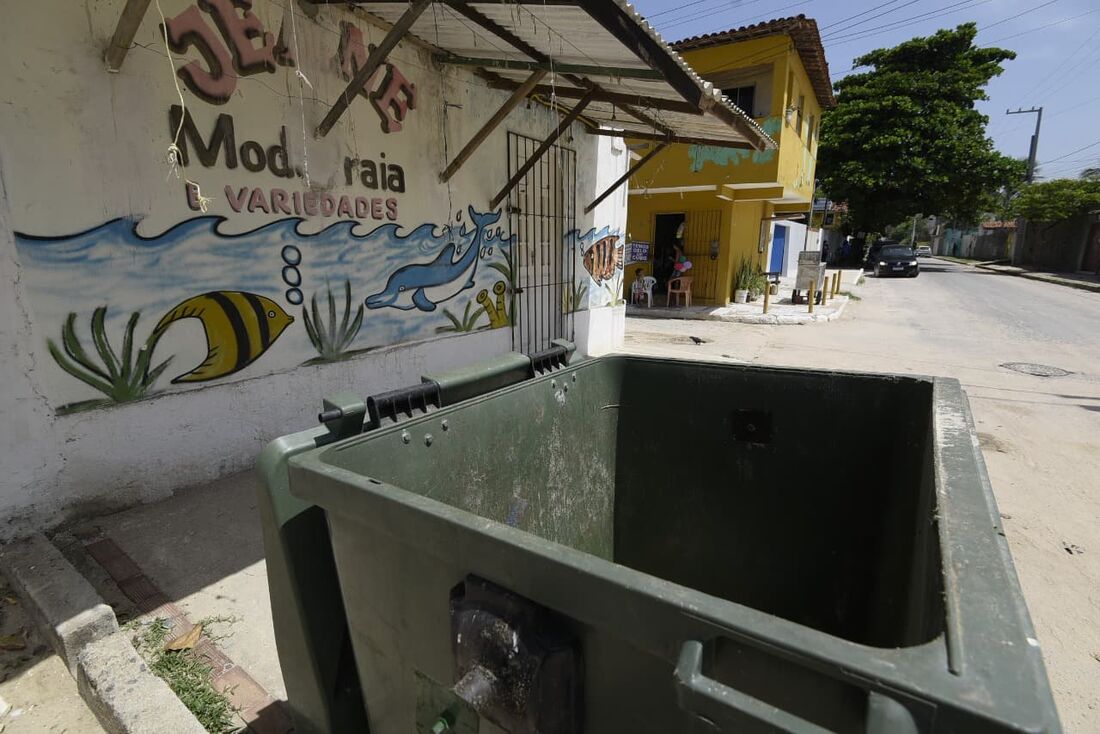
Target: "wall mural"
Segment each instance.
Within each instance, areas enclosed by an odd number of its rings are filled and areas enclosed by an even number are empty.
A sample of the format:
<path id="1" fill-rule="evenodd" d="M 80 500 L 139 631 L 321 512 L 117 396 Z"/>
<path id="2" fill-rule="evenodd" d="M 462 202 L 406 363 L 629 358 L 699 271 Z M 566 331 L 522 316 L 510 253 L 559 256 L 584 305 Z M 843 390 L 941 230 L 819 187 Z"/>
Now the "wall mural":
<path id="1" fill-rule="evenodd" d="M 563 308 L 568 312 L 600 307 L 621 305 L 625 303 L 623 296 L 624 248 L 619 228 L 604 227 L 598 230 L 594 228 L 583 234 L 575 232 L 567 236 L 567 246 L 573 250 L 577 267 L 572 292 L 566 292 L 563 296 Z"/>
<path id="2" fill-rule="evenodd" d="M 151 237 L 140 232 L 140 222 L 122 218 L 70 236 L 44 237 L 16 233 L 17 244 L 35 304 L 46 309 L 42 322 L 59 324 L 59 331 L 48 337 L 48 350 L 60 368 L 100 396 L 69 402 L 59 408 L 62 413 L 145 398 L 164 386 L 162 376 L 171 366 L 173 384 L 208 382 L 241 372 L 279 346 L 281 367 L 340 360 L 378 346 L 430 337 L 438 332 L 498 328 L 511 324 L 505 296 L 510 284 L 510 238 L 501 233 L 499 212 L 482 213 L 469 206 L 468 216 L 448 225 L 422 224 L 409 231 L 392 222 L 371 228 L 357 221 L 340 221 L 312 234 L 302 234 L 300 218 L 283 218 L 244 233 L 226 234 L 223 216 L 198 216 Z M 201 351 L 186 347 L 181 354 L 164 339 L 187 321 L 201 326 Z M 81 338 L 80 314 L 90 311 L 88 336 Z M 332 275 L 343 274 L 334 285 Z"/>
<path id="3" fill-rule="evenodd" d="M 286 15 L 276 35 L 252 11 L 252 0 L 204 0 L 167 19 L 165 27 L 181 84 L 201 102 L 169 103 L 166 109 L 134 111 L 135 125 L 162 119 L 172 165 L 202 182 L 206 195 L 188 176 L 157 192 L 147 214 L 119 217 L 71 234 L 50 218 L 22 226 L 15 239 L 28 294 L 49 353 L 61 373 L 49 389 L 58 414 L 137 401 L 170 389 L 265 375 L 303 365 L 336 362 L 384 346 L 452 333 L 509 327 L 515 316 L 516 258 L 501 213 L 465 206 L 445 215 L 425 192 L 425 176 L 435 180 L 437 166 L 425 159 L 414 132 L 436 134 L 432 121 L 411 116 L 419 101 L 417 88 L 394 63 L 387 63 L 360 88 L 382 127 L 313 158 L 314 174 L 306 170 L 309 158 L 293 122 L 298 115 L 284 100 L 253 96 L 245 106 L 241 80 L 252 75 L 300 73 Z M 574 258 L 574 282 L 561 289 L 563 310 L 570 312 L 622 302 L 623 247 L 620 230 L 604 228 L 566 234 L 564 256 Z M 302 47 L 324 56 L 307 61 L 313 74 L 350 80 L 365 61 L 368 47 L 356 25 L 342 20 L 336 44 L 331 34 Z M 101 222 L 102 210 L 91 196 L 88 210 L 72 221 Z M 149 186 L 145 168 L 134 186 Z"/>
<path id="4" fill-rule="evenodd" d="M 768 163 L 775 159 L 777 149 L 771 149 L 762 151 L 704 145 L 690 145 L 688 153 L 691 160 L 690 171 L 699 172 L 709 162 L 721 167 L 730 165 L 737 166 L 749 160 L 753 165 Z M 780 131 L 782 124 L 781 118 L 777 116 L 772 116 L 765 119 L 761 126 L 768 135 L 773 137 Z"/>

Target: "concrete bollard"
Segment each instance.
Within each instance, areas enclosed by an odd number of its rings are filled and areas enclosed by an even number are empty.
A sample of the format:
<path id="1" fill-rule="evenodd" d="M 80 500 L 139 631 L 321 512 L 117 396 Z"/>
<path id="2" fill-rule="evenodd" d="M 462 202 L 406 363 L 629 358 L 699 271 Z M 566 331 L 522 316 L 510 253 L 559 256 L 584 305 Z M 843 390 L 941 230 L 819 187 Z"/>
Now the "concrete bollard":
<path id="1" fill-rule="evenodd" d="M 811 279 L 808 286 L 808 312 L 813 314 L 814 310 L 815 290 L 816 283 L 816 279 Z"/>
<path id="2" fill-rule="evenodd" d="M 841 275 L 840 271 L 836 271 L 833 276 L 832 295 L 835 297 L 839 295 L 840 283 Z"/>
<path id="3" fill-rule="evenodd" d="M 831 285 L 830 276 L 827 275 L 823 280 L 821 291 L 822 305 L 826 305 L 831 291 Z"/>
<path id="4" fill-rule="evenodd" d="M 770 282 L 765 288 L 763 294 L 763 313 L 767 315 L 769 308 L 771 288 Z"/>

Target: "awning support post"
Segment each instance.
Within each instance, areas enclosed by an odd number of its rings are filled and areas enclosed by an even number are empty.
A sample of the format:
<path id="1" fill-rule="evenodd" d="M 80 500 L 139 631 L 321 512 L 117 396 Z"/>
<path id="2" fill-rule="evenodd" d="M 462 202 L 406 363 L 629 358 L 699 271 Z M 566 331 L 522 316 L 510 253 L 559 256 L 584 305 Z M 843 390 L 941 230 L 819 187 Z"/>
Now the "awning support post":
<path id="1" fill-rule="evenodd" d="M 561 121 L 555 129 L 540 145 L 490 202 L 490 208 L 495 209 L 526 174 L 551 147 L 566 129 L 573 123 L 588 104 L 597 95 L 597 90 L 592 88 L 578 102 Z"/>
<path id="2" fill-rule="evenodd" d="M 535 70 L 522 85 L 516 88 L 511 95 L 496 112 L 469 141 L 440 175 L 440 182 L 447 182 L 473 154 L 481 144 L 499 125 L 516 106 L 520 104 L 537 84 L 546 74 L 546 70 Z"/>
<path id="3" fill-rule="evenodd" d="M 667 147 L 667 143 L 660 143 L 632 166 L 618 179 L 612 184 L 595 199 L 584 208 L 584 213 L 587 214 L 623 184 L 629 180 L 635 173 L 645 165 L 659 153 Z"/>
<path id="4" fill-rule="evenodd" d="M 363 66 L 358 69 L 354 77 L 334 103 L 317 128 L 315 133 L 317 137 L 323 137 L 329 132 L 369 78 L 382 64 L 390 52 L 410 29 L 422 12 L 431 4 L 434 0 L 413 0 L 382 41 L 369 54 Z"/>
<path id="5" fill-rule="evenodd" d="M 132 44 L 133 40 L 150 4 L 150 0 L 128 0 L 121 13 L 113 35 L 104 54 L 104 60 L 108 71 L 114 73 L 119 71 Z"/>

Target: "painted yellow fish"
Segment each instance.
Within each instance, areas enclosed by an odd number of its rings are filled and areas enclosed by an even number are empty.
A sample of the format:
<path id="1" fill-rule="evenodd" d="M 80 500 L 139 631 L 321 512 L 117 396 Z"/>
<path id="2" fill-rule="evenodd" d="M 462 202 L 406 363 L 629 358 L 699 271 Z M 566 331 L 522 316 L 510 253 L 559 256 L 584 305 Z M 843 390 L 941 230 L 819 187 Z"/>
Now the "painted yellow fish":
<path id="1" fill-rule="evenodd" d="M 208 381 L 232 374 L 246 367 L 262 355 L 294 320 L 282 307 L 269 298 L 252 293 L 237 291 L 214 291 L 189 298 L 171 309 L 156 325 L 153 333 L 159 336 L 174 322 L 188 318 L 196 318 L 202 323 L 207 340 L 208 352 L 206 359 L 194 369 L 173 379 L 171 383 L 199 382 Z"/>

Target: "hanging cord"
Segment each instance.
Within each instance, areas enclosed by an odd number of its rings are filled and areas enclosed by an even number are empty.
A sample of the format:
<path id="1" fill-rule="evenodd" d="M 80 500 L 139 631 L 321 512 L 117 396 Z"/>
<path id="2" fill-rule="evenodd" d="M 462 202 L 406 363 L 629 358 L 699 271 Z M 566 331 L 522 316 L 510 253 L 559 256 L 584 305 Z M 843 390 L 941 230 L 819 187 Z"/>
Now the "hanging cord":
<path id="1" fill-rule="evenodd" d="M 445 95 L 446 83 L 442 64 L 438 64 L 439 83 L 442 100 L 442 113 L 441 121 L 444 152 L 444 164 L 449 166 L 449 144 L 447 132 L 448 126 L 448 112 L 450 105 Z M 446 227 L 448 237 L 452 231 L 452 220 L 456 218 L 457 214 L 454 209 L 452 188 L 450 178 L 445 183 L 447 192 L 448 204 L 448 213 Z M 432 6 L 435 35 L 435 45 L 439 47 L 439 26 L 437 5 L 433 1 Z"/>
<path id="2" fill-rule="evenodd" d="M 178 145 L 185 119 L 186 111 L 186 105 L 178 79 L 174 61 L 169 44 L 167 22 L 159 1 L 156 0 L 156 7 L 161 20 L 165 49 L 171 72 L 171 76 L 181 105 L 180 121 L 175 133 L 173 139 L 166 152 L 166 162 L 168 169 L 166 176 L 166 181 L 174 174 L 177 178 L 181 178 L 180 168 L 182 164 L 182 152 Z M 202 213 L 207 213 L 210 204 L 212 199 L 203 195 L 199 184 L 188 178 L 184 178 L 186 184 L 192 188 L 198 205 Z"/>
<path id="3" fill-rule="evenodd" d="M 288 0 L 286 8 L 290 14 L 294 46 L 295 60 L 295 74 L 299 82 L 299 96 L 302 133 L 302 156 L 303 164 L 302 171 L 307 189 L 312 187 L 309 176 L 308 151 L 308 137 L 304 106 L 304 87 L 308 86 L 313 92 L 313 85 L 301 69 L 302 58 L 300 52 L 294 5 L 295 0 Z"/>

